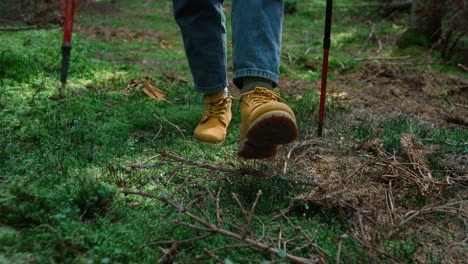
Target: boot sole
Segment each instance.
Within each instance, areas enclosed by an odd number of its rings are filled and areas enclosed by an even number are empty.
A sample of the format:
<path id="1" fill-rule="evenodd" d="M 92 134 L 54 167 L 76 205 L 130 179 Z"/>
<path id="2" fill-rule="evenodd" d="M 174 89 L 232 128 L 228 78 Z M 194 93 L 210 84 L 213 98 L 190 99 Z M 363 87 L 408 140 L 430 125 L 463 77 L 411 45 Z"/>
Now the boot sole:
<path id="1" fill-rule="evenodd" d="M 239 143 L 238 156 L 239 156 L 245 159 L 266 159 L 271 158 L 275 156 L 277 152 L 277 145 L 255 145 L 251 144 L 247 139 L 245 140 L 244 140 Z"/>
<path id="2" fill-rule="evenodd" d="M 270 158 L 276 155 L 277 149 L 277 145 L 282 144 L 287 144 L 293 142 L 297 137 L 297 127 L 293 116 L 284 111 L 271 111 L 259 117 L 249 126 L 246 139 L 239 143 L 238 155 L 247 159 L 263 159 Z"/>

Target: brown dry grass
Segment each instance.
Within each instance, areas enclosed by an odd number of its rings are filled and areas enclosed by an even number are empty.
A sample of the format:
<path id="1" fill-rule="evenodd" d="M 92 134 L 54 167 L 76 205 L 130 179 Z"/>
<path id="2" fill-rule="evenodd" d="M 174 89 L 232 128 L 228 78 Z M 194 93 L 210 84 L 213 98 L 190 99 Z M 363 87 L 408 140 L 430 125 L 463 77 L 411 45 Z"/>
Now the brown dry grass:
<path id="1" fill-rule="evenodd" d="M 454 126 L 466 127 L 468 123 L 468 81 L 465 79 L 427 70 L 411 69 L 404 68 L 399 65 L 385 63 L 381 64 L 366 64 L 362 72 L 343 76 L 339 81 L 340 85 L 336 90 L 348 93 L 349 102 L 363 118 L 371 118 L 385 119 L 389 117 L 404 114 L 413 117 L 429 127 Z"/>
<path id="2" fill-rule="evenodd" d="M 343 102 L 353 107 L 353 117 L 349 119 L 358 122 L 371 119 L 378 120 L 386 120 L 403 114 L 409 116 L 418 121 L 426 127 L 430 128 L 445 127 L 468 127 L 468 80 L 462 78 L 428 70 L 410 69 L 396 63 L 383 62 L 379 63 L 366 63 L 361 71 L 344 74 L 340 75 L 338 80 L 330 81 L 327 90 L 331 94 L 339 94 Z M 285 79 L 280 82 L 279 88 L 286 94 L 302 94 L 309 90 L 321 90 L 319 81 L 312 82 Z"/>
<path id="3" fill-rule="evenodd" d="M 291 210 L 300 202 L 306 202 L 310 205 L 326 210 L 336 210 L 349 226 L 355 239 L 368 251 L 369 261 L 375 263 L 378 255 L 385 255 L 394 262 L 400 261 L 391 253 L 384 250 L 382 245 L 387 241 L 417 236 L 421 238 L 421 248 L 412 258 L 422 263 L 430 261 L 432 256 L 436 256 L 443 262 L 456 263 L 468 258 L 468 252 L 464 250 L 468 203 L 462 191 L 468 182 L 466 166 L 466 159 L 455 159 L 451 156 L 445 156 L 442 163 L 446 165 L 443 177 L 433 177 L 427 157 L 430 151 L 421 144 L 413 134 L 401 134 L 400 139 L 405 154 L 401 157 L 386 152 L 380 139 L 375 139 L 369 142 L 350 141 L 346 142 L 337 138 L 315 139 L 295 143 L 282 151 L 279 159 L 271 162 L 271 166 L 287 171 L 291 170 L 303 177 L 312 177 L 320 183 L 318 187 L 310 189 L 294 198 L 291 206 L 283 212 Z M 434 215 L 442 215 L 440 219 L 435 220 Z"/>
<path id="4" fill-rule="evenodd" d="M 425 146 L 411 133 L 400 134 L 400 142 L 404 152 L 402 157 L 384 150 L 382 141 L 376 134 L 374 139 L 367 142 L 349 141 L 339 138 L 307 139 L 282 149 L 279 159 L 269 162 L 270 166 L 284 173 L 289 171 L 308 179 L 312 178 L 321 184 L 317 187 L 311 188 L 294 198 L 291 206 L 283 212 L 288 212 L 302 202 L 327 210 L 336 210 L 349 226 L 355 238 L 368 252 L 369 262 L 374 263 L 382 260 L 377 257 L 383 254 L 393 261 L 398 262 L 391 252 L 383 249 L 385 242 L 418 237 L 420 244 L 418 252 L 411 257 L 415 262 L 424 263 L 433 261 L 445 263 L 461 263 L 468 258 L 468 254 L 465 249 L 468 214 L 467 200 L 463 193 L 468 182 L 468 155 L 448 154 Z M 354 124 L 370 120 L 380 121 L 403 115 L 410 117 L 427 128 L 450 127 L 466 128 L 468 121 L 468 80 L 427 70 L 407 69 L 400 65 L 385 62 L 378 64 L 366 64 L 361 72 L 342 75 L 339 79 L 330 83 L 329 94 L 340 94 L 339 100 L 353 107 L 352 113 L 346 120 Z M 318 83 L 284 79 L 280 88 L 287 94 L 300 94 L 308 90 L 320 88 Z M 439 156 L 442 169 L 436 173 L 430 169 L 429 155 Z"/>

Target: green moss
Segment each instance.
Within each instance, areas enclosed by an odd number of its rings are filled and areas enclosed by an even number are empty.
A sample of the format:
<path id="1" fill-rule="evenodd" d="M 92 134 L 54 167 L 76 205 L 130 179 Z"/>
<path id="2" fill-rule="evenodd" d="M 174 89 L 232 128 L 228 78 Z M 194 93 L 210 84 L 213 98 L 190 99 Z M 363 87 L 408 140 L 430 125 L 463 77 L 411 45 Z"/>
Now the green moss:
<path id="1" fill-rule="evenodd" d="M 121 168 L 127 164 L 141 162 L 163 150 L 174 151 L 185 157 L 194 158 L 203 153 L 203 158 L 211 162 L 225 161 L 226 153 L 236 154 L 240 116 L 235 114 L 225 142 L 218 148 L 201 145 L 191 140 L 192 132 L 202 112 L 202 96 L 193 90 L 192 85 L 166 79 L 161 72 L 170 71 L 190 81 L 190 75 L 177 25 L 172 18 L 170 2 L 162 1 L 117 1 L 115 8 L 125 10 L 125 18 L 110 12 L 107 17 L 90 10 L 77 15 L 78 22 L 85 27 L 99 25 L 130 32 L 137 31 L 155 33 L 141 38 L 106 36 L 86 36 L 86 30 L 74 34 L 69 80 L 64 100 L 50 100 L 58 93 L 59 83 L 61 31 L 57 29 L 14 32 L 0 32 L 0 240 L 0 263 L 156 263 L 162 254 L 156 247 L 139 248 L 144 244 L 156 241 L 162 236 L 171 236 L 176 239 L 190 238 L 202 234 L 189 228 L 174 228 L 172 221 L 179 218 L 178 212 L 155 201 L 120 194 L 126 188 L 158 192 L 148 175 L 166 175 L 172 168 L 159 167 L 143 172 Z M 317 81 L 321 72 L 324 1 L 308 1 L 289 1 L 289 5 L 296 6 L 298 11 L 286 16 L 283 40 L 284 53 L 281 77 Z M 370 140 L 378 129 L 388 151 L 401 151 L 398 134 L 413 131 L 427 145 L 439 144 L 445 153 L 466 153 L 466 131 L 459 129 L 425 130 L 404 116 L 378 124 L 371 122 L 332 132 L 366 140 Z M 299 191 L 295 185 L 278 181 L 243 177 L 227 179 L 220 175 L 222 183 L 228 183 L 222 197 L 226 207 L 235 208 L 236 204 L 230 197 L 231 192 L 237 193 L 243 203 L 251 205 L 259 188 L 264 193 L 257 206 L 259 219 L 266 223 L 276 213 L 285 208 Z M 354 15 L 359 9 L 337 9 L 333 33 L 329 79 L 335 79 L 341 73 L 358 71 L 363 65 L 351 59 L 356 56 L 371 29 L 365 20 L 357 27 Z M 346 224 L 332 213 L 305 207 L 288 215 L 293 223 L 301 226 L 310 234 L 317 231 L 316 242 L 334 258 L 337 252 L 336 238 L 348 231 Z M 284 96 L 297 114 L 301 137 L 309 137 L 316 128 L 319 97 L 317 91 L 309 91 L 302 95 Z M 203 252 L 203 248 L 213 248 L 234 242 L 228 238 L 216 235 L 205 240 L 180 246 L 176 261 L 187 262 Z M 155 102 L 140 91 L 123 92 L 131 79 L 148 77 L 155 79 L 157 87 L 168 92 L 167 101 Z M 234 252 L 222 251 L 218 256 L 241 264 L 245 258 L 268 261 L 271 256 L 249 249 L 242 249 Z M 366 252 L 350 236 L 344 243 L 343 256 L 351 263 L 364 262 Z M 394 254 L 404 260 L 411 258 L 417 243 L 411 238 L 388 242 L 385 247 L 396 248 Z M 333 100 L 326 105 L 327 123 L 333 129 L 350 108 Z M 269 234 L 277 236 L 281 227 L 284 235 L 294 231 L 281 219 L 269 226 Z M 182 167 L 179 173 L 200 179 L 206 179 L 206 170 Z M 232 166 L 248 166 L 266 173 L 275 172 L 260 162 L 249 164 L 233 160 Z M 383 23 L 378 34 L 389 34 L 402 31 L 401 24 Z M 403 47 L 398 51 L 383 50 L 385 54 L 415 54 L 421 51 L 418 47 Z M 261 235 L 263 226 L 255 221 L 253 230 Z M 375 49 L 377 44 L 371 41 L 365 49 Z M 190 189 L 186 194 L 194 197 L 198 190 Z M 161 45 L 160 35 L 171 47 Z M 218 183 L 209 183 L 208 187 L 218 189 Z M 137 201 L 142 205 L 134 207 L 128 204 Z M 407 196 L 409 204 L 418 203 Z M 437 158 L 430 162 L 437 168 Z M 173 183 L 179 183 L 185 179 L 178 178 Z"/>

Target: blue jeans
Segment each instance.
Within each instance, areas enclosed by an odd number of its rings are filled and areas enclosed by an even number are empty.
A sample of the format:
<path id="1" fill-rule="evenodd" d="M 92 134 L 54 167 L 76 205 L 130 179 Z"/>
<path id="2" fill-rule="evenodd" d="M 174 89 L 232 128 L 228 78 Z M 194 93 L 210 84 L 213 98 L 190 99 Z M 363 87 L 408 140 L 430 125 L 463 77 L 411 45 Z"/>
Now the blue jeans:
<path id="1" fill-rule="evenodd" d="M 284 5 L 282 0 L 232 0 L 232 23 L 234 83 L 237 87 L 242 88 L 242 77 L 260 77 L 270 80 L 276 85 L 278 81 L 281 46 L 281 39 Z M 211 93 L 221 91 L 227 86 L 227 62 L 225 17 L 223 11 L 223 0 L 173 0 L 174 15 L 177 23 L 181 29 L 185 50 L 193 77 L 196 90 L 206 93 Z"/>

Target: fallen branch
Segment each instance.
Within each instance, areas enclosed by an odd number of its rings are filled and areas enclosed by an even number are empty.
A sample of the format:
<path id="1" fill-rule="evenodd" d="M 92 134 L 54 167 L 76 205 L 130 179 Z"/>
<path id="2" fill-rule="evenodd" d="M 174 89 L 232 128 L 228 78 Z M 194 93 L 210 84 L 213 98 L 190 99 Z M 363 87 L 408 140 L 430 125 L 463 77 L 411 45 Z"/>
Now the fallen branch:
<path id="1" fill-rule="evenodd" d="M 17 31 L 28 30 L 37 29 L 37 26 L 22 26 L 20 27 L 0 27 L 0 31 Z"/>
<path id="2" fill-rule="evenodd" d="M 233 239 L 234 241 L 243 242 L 242 247 L 246 246 L 254 249 L 258 249 L 269 253 L 275 256 L 281 256 L 294 263 L 306 264 L 317 263 L 322 259 L 313 256 L 309 259 L 297 256 L 277 247 L 267 239 L 258 236 L 253 233 L 248 225 L 241 225 L 239 221 L 233 224 L 224 220 L 222 215 L 228 215 L 233 218 L 233 213 L 226 213 L 222 214 L 217 212 L 217 216 L 220 217 L 219 221 L 224 224 L 230 226 L 229 230 L 222 227 L 214 223 L 206 216 L 204 218 L 198 216 L 191 212 L 188 208 L 177 202 L 169 198 L 162 186 L 160 182 L 154 179 L 154 181 L 161 191 L 161 195 L 156 195 L 138 191 L 124 190 L 123 194 L 132 194 L 158 200 L 172 207 L 189 218 L 197 224 L 186 223 L 180 220 L 175 221 L 176 224 L 186 226 L 200 231 L 209 232 L 205 236 L 213 234 L 219 234 Z M 213 258 L 217 259 L 217 257 L 214 253 L 215 250 L 211 251 L 204 249 L 204 252 Z M 172 257 L 173 250 L 167 249 L 160 249 L 165 251 L 165 256 Z M 195 238 L 183 240 L 178 241 L 189 242 L 204 238 L 204 236 L 200 236 Z M 251 217 L 249 212 L 244 211 L 247 219 Z M 196 209 L 205 215 L 206 215 L 206 212 L 202 212 L 201 206 Z M 155 245 L 163 242 L 155 242 L 146 245 L 154 244 Z M 171 249 L 177 246 L 173 243 Z M 252 208 L 252 211 L 255 207 L 255 202 Z M 260 196 L 261 192 L 259 191 L 257 195 Z M 171 243 L 171 240 L 165 242 Z"/>
<path id="3" fill-rule="evenodd" d="M 398 227 L 391 232 L 387 235 L 386 240 L 390 239 L 394 236 L 401 231 L 402 227 L 415 219 L 419 216 L 430 214 L 436 212 L 441 212 L 449 214 L 454 216 L 459 217 L 464 221 L 468 221 L 468 216 L 458 212 L 459 208 L 454 206 L 461 205 L 466 205 L 468 202 L 467 200 L 462 200 L 460 201 L 453 201 L 440 205 L 429 205 L 422 208 L 418 210 L 410 210 L 399 219 Z"/>
<path id="4" fill-rule="evenodd" d="M 459 63 L 458 65 L 457 63 L 457 66 L 464 70 L 466 72 L 468 72 L 468 67 L 467 67 L 464 65 Z"/>
<path id="5" fill-rule="evenodd" d="M 345 234 L 341 235 L 338 239 L 339 239 L 338 250 L 336 257 L 336 261 L 335 259 L 336 264 L 339 264 L 340 262 L 340 258 L 342 246 L 343 241 L 345 241 L 346 240 L 348 236 Z"/>
<path id="6" fill-rule="evenodd" d="M 186 138 L 184 134 L 185 130 L 181 129 L 180 127 L 166 119 L 167 118 L 160 117 L 156 115 L 152 115 L 159 120 L 163 121 L 169 124 L 175 128 L 176 128 L 176 129 L 185 140 Z M 173 133 L 171 132 L 167 134 Z"/>
<path id="7" fill-rule="evenodd" d="M 463 108 L 467 108 L 468 110 L 468 105 L 465 105 L 457 103 L 452 103 L 456 106 L 463 107 Z"/>
<path id="8" fill-rule="evenodd" d="M 370 40 L 373 36 L 377 36 L 375 34 L 375 28 L 376 24 L 371 22 L 370 20 L 369 23 L 372 23 L 371 30 L 371 31 L 368 36 L 366 40 L 365 39 L 363 46 L 362 44 L 362 48 L 358 51 L 358 54 L 361 54 L 362 50 L 367 47 L 367 45 Z"/>
<path id="9" fill-rule="evenodd" d="M 408 59 L 412 56 L 407 55 L 409 56 L 392 57 L 377 57 L 359 58 L 354 58 L 351 60 L 355 61 L 359 61 L 374 60 L 399 60 Z"/>
<path id="10" fill-rule="evenodd" d="M 285 181 L 308 186 L 319 186 L 318 182 L 314 180 L 308 180 L 290 177 L 283 175 L 271 175 L 261 171 L 257 171 L 248 169 L 240 169 L 227 167 L 223 167 L 210 164 L 201 163 L 193 161 L 194 160 L 184 158 L 167 151 L 158 152 L 163 156 L 170 158 L 178 162 L 191 165 L 195 167 L 216 171 L 237 175 L 250 175 L 256 178 L 277 178 Z"/>
<path id="11" fill-rule="evenodd" d="M 150 246 L 165 244 L 177 244 L 179 245 L 184 243 L 188 243 L 204 239 L 212 235 L 214 235 L 210 233 L 188 239 L 181 240 L 177 240 L 169 239 L 171 240 L 153 242 L 146 244 L 140 246 L 140 248 L 144 248 Z"/>
<path id="12" fill-rule="evenodd" d="M 174 73 L 170 72 L 164 72 L 163 74 L 165 78 L 169 79 L 170 80 L 175 80 L 181 83 L 185 84 L 189 83 L 189 81 L 178 76 Z"/>
<path id="13" fill-rule="evenodd" d="M 407 0 L 409 1 L 405 1 L 386 3 L 365 3 L 361 4 L 341 5 L 333 6 L 334 9 L 342 9 L 357 8 L 361 9 L 366 8 L 387 8 L 400 9 L 411 8 L 413 0 Z M 324 9 L 325 7 L 320 6 L 318 7 L 307 7 L 310 9 Z"/>
<path id="14" fill-rule="evenodd" d="M 216 166 L 211 164 L 206 164 L 197 162 L 193 160 L 184 158 L 167 151 L 163 151 L 159 152 L 162 156 L 170 158 L 178 162 L 194 166 L 200 168 L 202 168 L 212 170 L 229 173 L 234 174 L 244 174 L 248 172 L 246 171 L 248 170 L 225 167 Z"/>
<path id="15" fill-rule="evenodd" d="M 145 169 L 152 168 L 164 165 L 166 165 L 170 162 L 164 161 L 159 161 L 152 164 L 144 164 L 140 165 L 134 164 L 130 164 L 129 167 L 134 168 L 138 168 Z"/>

